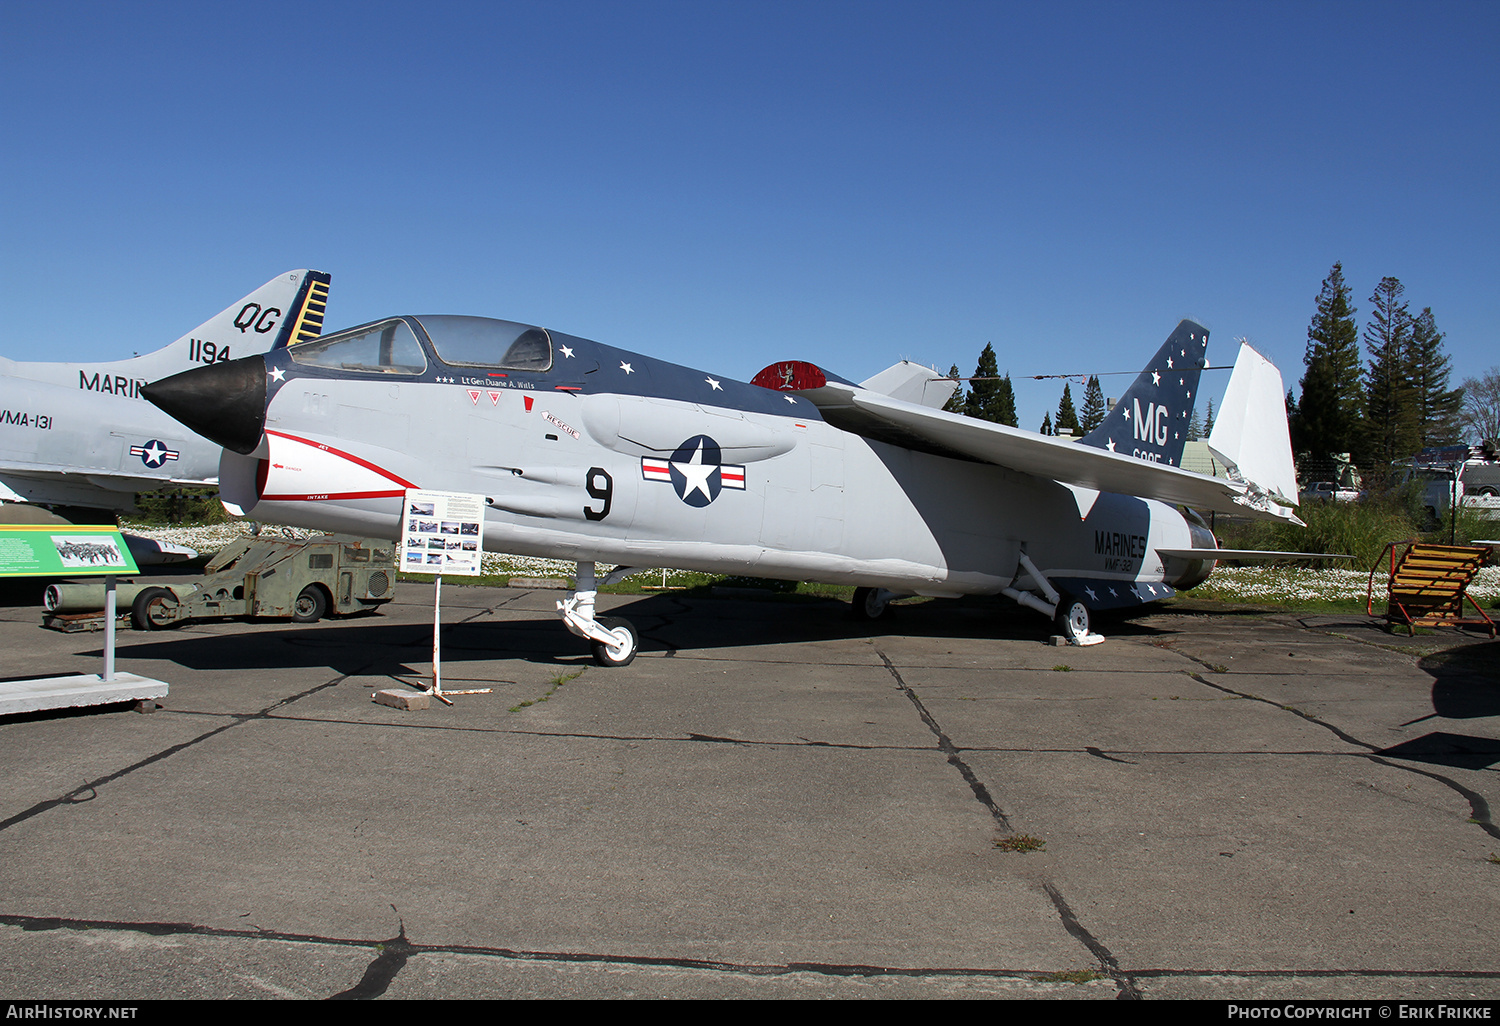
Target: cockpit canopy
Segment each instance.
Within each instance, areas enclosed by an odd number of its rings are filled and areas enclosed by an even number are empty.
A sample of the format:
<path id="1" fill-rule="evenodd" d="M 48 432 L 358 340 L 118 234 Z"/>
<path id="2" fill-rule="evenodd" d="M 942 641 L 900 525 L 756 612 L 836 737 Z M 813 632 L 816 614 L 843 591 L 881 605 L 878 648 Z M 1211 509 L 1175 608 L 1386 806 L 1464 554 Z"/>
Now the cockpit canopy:
<path id="1" fill-rule="evenodd" d="M 292 346 L 288 351 L 296 363 L 335 370 L 410 375 L 424 372 L 429 362 L 416 332 L 425 336 L 436 356 L 446 365 L 517 371 L 546 371 L 552 365 L 552 344 L 546 329 L 497 319 L 455 315 L 424 315 L 411 318 L 390 318 Z"/>

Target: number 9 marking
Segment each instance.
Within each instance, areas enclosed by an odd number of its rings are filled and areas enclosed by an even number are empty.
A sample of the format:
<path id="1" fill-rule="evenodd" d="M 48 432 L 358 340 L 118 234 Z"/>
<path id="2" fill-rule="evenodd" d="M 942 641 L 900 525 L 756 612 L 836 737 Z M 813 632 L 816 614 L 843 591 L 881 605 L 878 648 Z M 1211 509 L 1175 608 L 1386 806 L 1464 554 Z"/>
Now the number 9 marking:
<path id="1" fill-rule="evenodd" d="M 613 488 L 613 481 L 608 472 L 602 468 L 594 467 L 588 470 L 586 478 L 586 489 L 591 498 L 602 500 L 602 508 L 596 510 L 587 506 L 583 508 L 584 516 L 591 521 L 601 521 L 608 515 L 611 507 Z M 602 479 L 602 485 L 596 483 L 597 479 Z"/>

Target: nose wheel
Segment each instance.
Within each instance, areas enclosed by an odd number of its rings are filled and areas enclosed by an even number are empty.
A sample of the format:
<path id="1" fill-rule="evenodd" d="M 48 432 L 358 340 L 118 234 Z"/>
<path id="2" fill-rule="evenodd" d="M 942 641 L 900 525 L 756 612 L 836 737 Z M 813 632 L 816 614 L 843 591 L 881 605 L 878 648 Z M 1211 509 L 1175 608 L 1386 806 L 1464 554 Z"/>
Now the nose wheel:
<path id="1" fill-rule="evenodd" d="M 638 650 L 638 637 L 632 623 L 622 618 L 600 618 L 595 622 L 613 638 L 612 643 L 593 639 L 591 647 L 594 660 L 602 667 L 623 667 L 632 662 Z"/>

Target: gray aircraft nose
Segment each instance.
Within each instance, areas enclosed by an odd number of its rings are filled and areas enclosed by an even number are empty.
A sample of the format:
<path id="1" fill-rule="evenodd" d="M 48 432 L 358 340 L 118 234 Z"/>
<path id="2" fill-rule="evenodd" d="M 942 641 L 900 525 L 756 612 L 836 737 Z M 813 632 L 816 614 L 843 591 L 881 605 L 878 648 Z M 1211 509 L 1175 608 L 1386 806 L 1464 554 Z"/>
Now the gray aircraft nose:
<path id="1" fill-rule="evenodd" d="M 140 390 L 142 396 L 196 433 L 232 451 L 248 456 L 259 446 L 265 422 L 266 386 L 266 367 L 263 357 L 258 355 L 191 369 L 149 384 Z"/>

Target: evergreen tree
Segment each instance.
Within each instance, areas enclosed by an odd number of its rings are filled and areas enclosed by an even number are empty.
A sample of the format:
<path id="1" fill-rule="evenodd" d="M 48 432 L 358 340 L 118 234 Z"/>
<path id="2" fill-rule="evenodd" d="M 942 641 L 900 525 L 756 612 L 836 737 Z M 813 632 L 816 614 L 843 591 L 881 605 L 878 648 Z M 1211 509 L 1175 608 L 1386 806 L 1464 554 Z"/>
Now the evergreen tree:
<path id="1" fill-rule="evenodd" d="M 1372 318 L 1364 333 L 1364 340 L 1370 357 L 1367 379 L 1363 462 L 1369 462 L 1373 468 L 1388 468 L 1393 461 L 1412 455 L 1418 447 L 1420 433 L 1418 424 L 1416 391 L 1411 380 L 1412 319 L 1402 296 L 1405 288 L 1396 277 L 1384 277 L 1370 299 L 1374 307 Z"/>
<path id="2" fill-rule="evenodd" d="M 1412 322 L 1411 331 L 1410 365 L 1417 410 L 1419 448 L 1457 443 L 1462 433 L 1461 417 L 1464 389 L 1447 389 L 1451 362 L 1442 349 L 1444 334 L 1436 329 L 1432 312 L 1429 306 Z"/>
<path id="3" fill-rule="evenodd" d="M 966 415 L 979 419 L 994 420 L 993 412 L 999 387 L 997 362 L 992 344 L 987 343 L 980 355 L 965 403 L 963 411 Z"/>
<path id="4" fill-rule="evenodd" d="M 1018 423 L 1013 386 L 1008 371 L 998 384 L 993 420 L 998 423 L 1017 428 Z"/>
<path id="5" fill-rule="evenodd" d="M 1068 432 L 1077 433 L 1079 423 L 1070 392 L 1070 385 L 1065 383 L 1064 390 L 1059 405 L 1055 422 L 1055 433 L 1060 435 Z"/>
<path id="6" fill-rule="evenodd" d="M 1343 278 L 1341 263 L 1335 263 L 1316 300 L 1316 311 L 1307 331 L 1308 341 L 1304 357 L 1306 372 L 1300 383 L 1301 397 L 1291 426 L 1295 448 L 1322 460 L 1331 454 L 1358 450 L 1364 401 L 1358 331 L 1350 301 L 1351 293 Z"/>
<path id="7" fill-rule="evenodd" d="M 1195 408 L 1190 421 L 1187 438 L 1191 441 L 1201 440 L 1204 435 L 1202 420 L 1199 413 Z"/>
<path id="8" fill-rule="evenodd" d="M 1054 434 L 1050 411 L 1044 415 L 1044 420 L 1040 429 L 1040 434 L 1047 436 L 1055 435 Z"/>
<path id="9" fill-rule="evenodd" d="M 1094 430 L 1104 419 L 1106 414 L 1105 401 L 1097 376 L 1090 376 L 1086 387 L 1082 410 L 1081 427 L 1085 434 Z"/>
<path id="10" fill-rule="evenodd" d="M 965 413 L 966 393 L 956 363 L 950 367 L 948 377 L 956 380 L 958 386 L 952 396 L 943 407 L 944 411 L 954 413 Z"/>
<path id="11" fill-rule="evenodd" d="M 1209 398 L 1206 404 L 1206 415 L 1203 430 L 1204 437 L 1211 436 L 1214 424 L 1213 399 Z"/>

